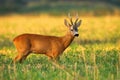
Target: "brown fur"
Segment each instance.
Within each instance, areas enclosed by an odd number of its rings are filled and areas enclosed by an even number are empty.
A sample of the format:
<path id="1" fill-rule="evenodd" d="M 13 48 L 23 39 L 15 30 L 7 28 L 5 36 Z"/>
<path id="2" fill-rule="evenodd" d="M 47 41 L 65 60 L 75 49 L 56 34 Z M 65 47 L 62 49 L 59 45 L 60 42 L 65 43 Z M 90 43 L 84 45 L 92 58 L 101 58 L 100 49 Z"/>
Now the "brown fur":
<path id="1" fill-rule="evenodd" d="M 81 21 L 82 20 L 78 21 L 78 17 L 74 23 L 73 24 L 72 19 L 71 17 L 70 21 L 71 19 L 71 24 L 65 19 L 64 23 L 68 28 L 69 30 L 65 36 L 59 37 L 53 36 L 49 36 L 34 34 L 23 34 L 16 37 L 13 41 L 14 44 L 17 49 L 18 53 L 19 54 L 15 57 L 14 62 L 18 61 L 21 62 L 31 53 L 44 54 L 48 56 L 49 58 L 54 59 L 59 58 L 59 57 L 63 52 L 71 43 L 73 41 L 74 37 L 79 35 L 78 33 L 78 29 L 76 29 L 80 26 L 81 22 Z"/>
<path id="2" fill-rule="evenodd" d="M 13 41 L 16 48 L 17 48 L 18 54 L 15 58 L 14 61 L 17 62 L 15 61 L 20 61 L 20 62 L 26 58 L 29 54 L 33 52 L 34 53 L 40 54 L 44 54 L 51 58 L 56 58 L 60 56 L 58 55 L 61 55 L 65 49 L 69 46 L 72 41 L 73 41 L 74 37 L 71 33 L 67 33 L 66 35 L 62 37 L 50 36 L 46 36 L 34 34 L 23 34 L 16 37 Z"/>

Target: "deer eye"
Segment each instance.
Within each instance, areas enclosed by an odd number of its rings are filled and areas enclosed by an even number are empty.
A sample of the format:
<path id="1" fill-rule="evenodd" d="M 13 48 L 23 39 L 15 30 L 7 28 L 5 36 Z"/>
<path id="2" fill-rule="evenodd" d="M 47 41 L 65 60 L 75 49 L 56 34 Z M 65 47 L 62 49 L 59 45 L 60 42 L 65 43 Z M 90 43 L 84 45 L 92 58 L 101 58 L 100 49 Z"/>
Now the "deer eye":
<path id="1" fill-rule="evenodd" d="M 73 31 L 73 27 L 71 27 L 71 31 Z"/>
<path id="2" fill-rule="evenodd" d="M 73 31 L 73 29 L 70 30 Z"/>

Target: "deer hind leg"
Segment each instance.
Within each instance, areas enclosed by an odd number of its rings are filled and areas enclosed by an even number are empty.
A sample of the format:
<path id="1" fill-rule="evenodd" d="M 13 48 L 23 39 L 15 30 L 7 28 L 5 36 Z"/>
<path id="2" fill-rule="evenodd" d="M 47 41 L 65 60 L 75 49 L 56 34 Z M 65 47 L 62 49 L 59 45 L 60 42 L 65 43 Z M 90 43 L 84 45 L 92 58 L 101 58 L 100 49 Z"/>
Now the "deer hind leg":
<path id="1" fill-rule="evenodd" d="M 22 61 L 26 59 L 30 52 L 26 51 L 27 52 L 22 52 L 17 55 L 14 60 L 14 62 L 18 62 L 17 61 L 21 63 Z"/>
<path id="2" fill-rule="evenodd" d="M 20 63 L 22 60 L 22 56 L 20 52 L 15 58 L 14 61 L 15 62 L 19 61 Z"/>

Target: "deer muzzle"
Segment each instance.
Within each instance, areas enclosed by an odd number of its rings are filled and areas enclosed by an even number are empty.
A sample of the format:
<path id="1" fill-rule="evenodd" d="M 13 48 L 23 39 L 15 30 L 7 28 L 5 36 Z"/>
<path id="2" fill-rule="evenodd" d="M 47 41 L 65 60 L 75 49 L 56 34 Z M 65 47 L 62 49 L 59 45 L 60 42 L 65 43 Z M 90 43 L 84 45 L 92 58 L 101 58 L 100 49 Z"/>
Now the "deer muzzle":
<path id="1" fill-rule="evenodd" d="M 74 36 L 78 37 L 79 36 L 78 32 L 74 32 Z"/>
<path id="2" fill-rule="evenodd" d="M 80 34 L 75 34 L 76 37 L 80 36 L 78 35 Z"/>

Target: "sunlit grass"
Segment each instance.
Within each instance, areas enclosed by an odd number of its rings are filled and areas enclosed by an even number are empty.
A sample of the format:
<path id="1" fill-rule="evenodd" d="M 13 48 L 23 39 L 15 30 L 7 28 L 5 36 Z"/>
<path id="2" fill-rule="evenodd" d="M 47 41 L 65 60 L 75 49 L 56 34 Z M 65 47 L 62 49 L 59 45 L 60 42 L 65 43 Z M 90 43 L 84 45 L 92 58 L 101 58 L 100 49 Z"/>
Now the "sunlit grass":
<path id="1" fill-rule="evenodd" d="M 15 15 L 11 16 L 0 17 L 0 25 L 1 29 L 0 31 L 0 35 L 6 34 L 7 37 L 7 34 L 11 34 L 8 36 L 13 36 L 13 37 L 19 34 L 26 33 L 34 33 L 48 35 L 57 35 L 61 36 L 65 34 L 66 28 L 64 25 L 64 19 L 68 17 L 63 16 L 57 17 L 47 15 L 33 16 L 25 16 L 27 15 L 21 16 L 18 15 L 14 16 Z M 117 16 L 108 16 L 104 17 L 80 17 L 81 20 L 82 18 L 82 24 L 79 30 L 81 40 L 85 40 L 83 39 L 89 40 L 93 40 L 97 39 L 101 41 L 106 40 L 108 40 L 112 38 L 119 38 L 120 32 L 120 30 L 119 25 L 120 27 L 119 21 L 119 17 Z"/>
<path id="2" fill-rule="evenodd" d="M 31 55 L 21 64 L 10 64 L 13 58 L 16 56 L 17 52 L 14 46 L 13 45 L 12 41 L 14 37 L 20 34 L 27 33 L 41 34 L 46 35 L 63 36 L 67 32 L 67 28 L 64 24 L 64 19 L 68 17 L 66 16 L 59 16 L 41 15 L 37 16 L 19 15 L 13 15 L 9 16 L 1 16 L 0 19 L 0 72 L 0 79 L 3 80 L 33 80 L 74 80 L 72 79 L 78 80 L 82 79 L 83 80 L 119 80 L 120 78 L 120 29 L 120 25 L 119 21 L 120 17 L 119 16 L 89 17 L 84 17 L 80 16 L 80 19 L 82 19 L 82 23 L 80 29 L 79 27 L 79 32 L 80 36 L 74 40 L 74 41 L 71 46 L 70 45 L 61 57 L 59 63 L 63 66 L 68 69 L 69 74 L 63 69 L 61 69 L 52 64 L 51 61 L 48 60 L 46 56 L 42 55 Z M 70 74 L 75 74 L 71 76 Z"/>

